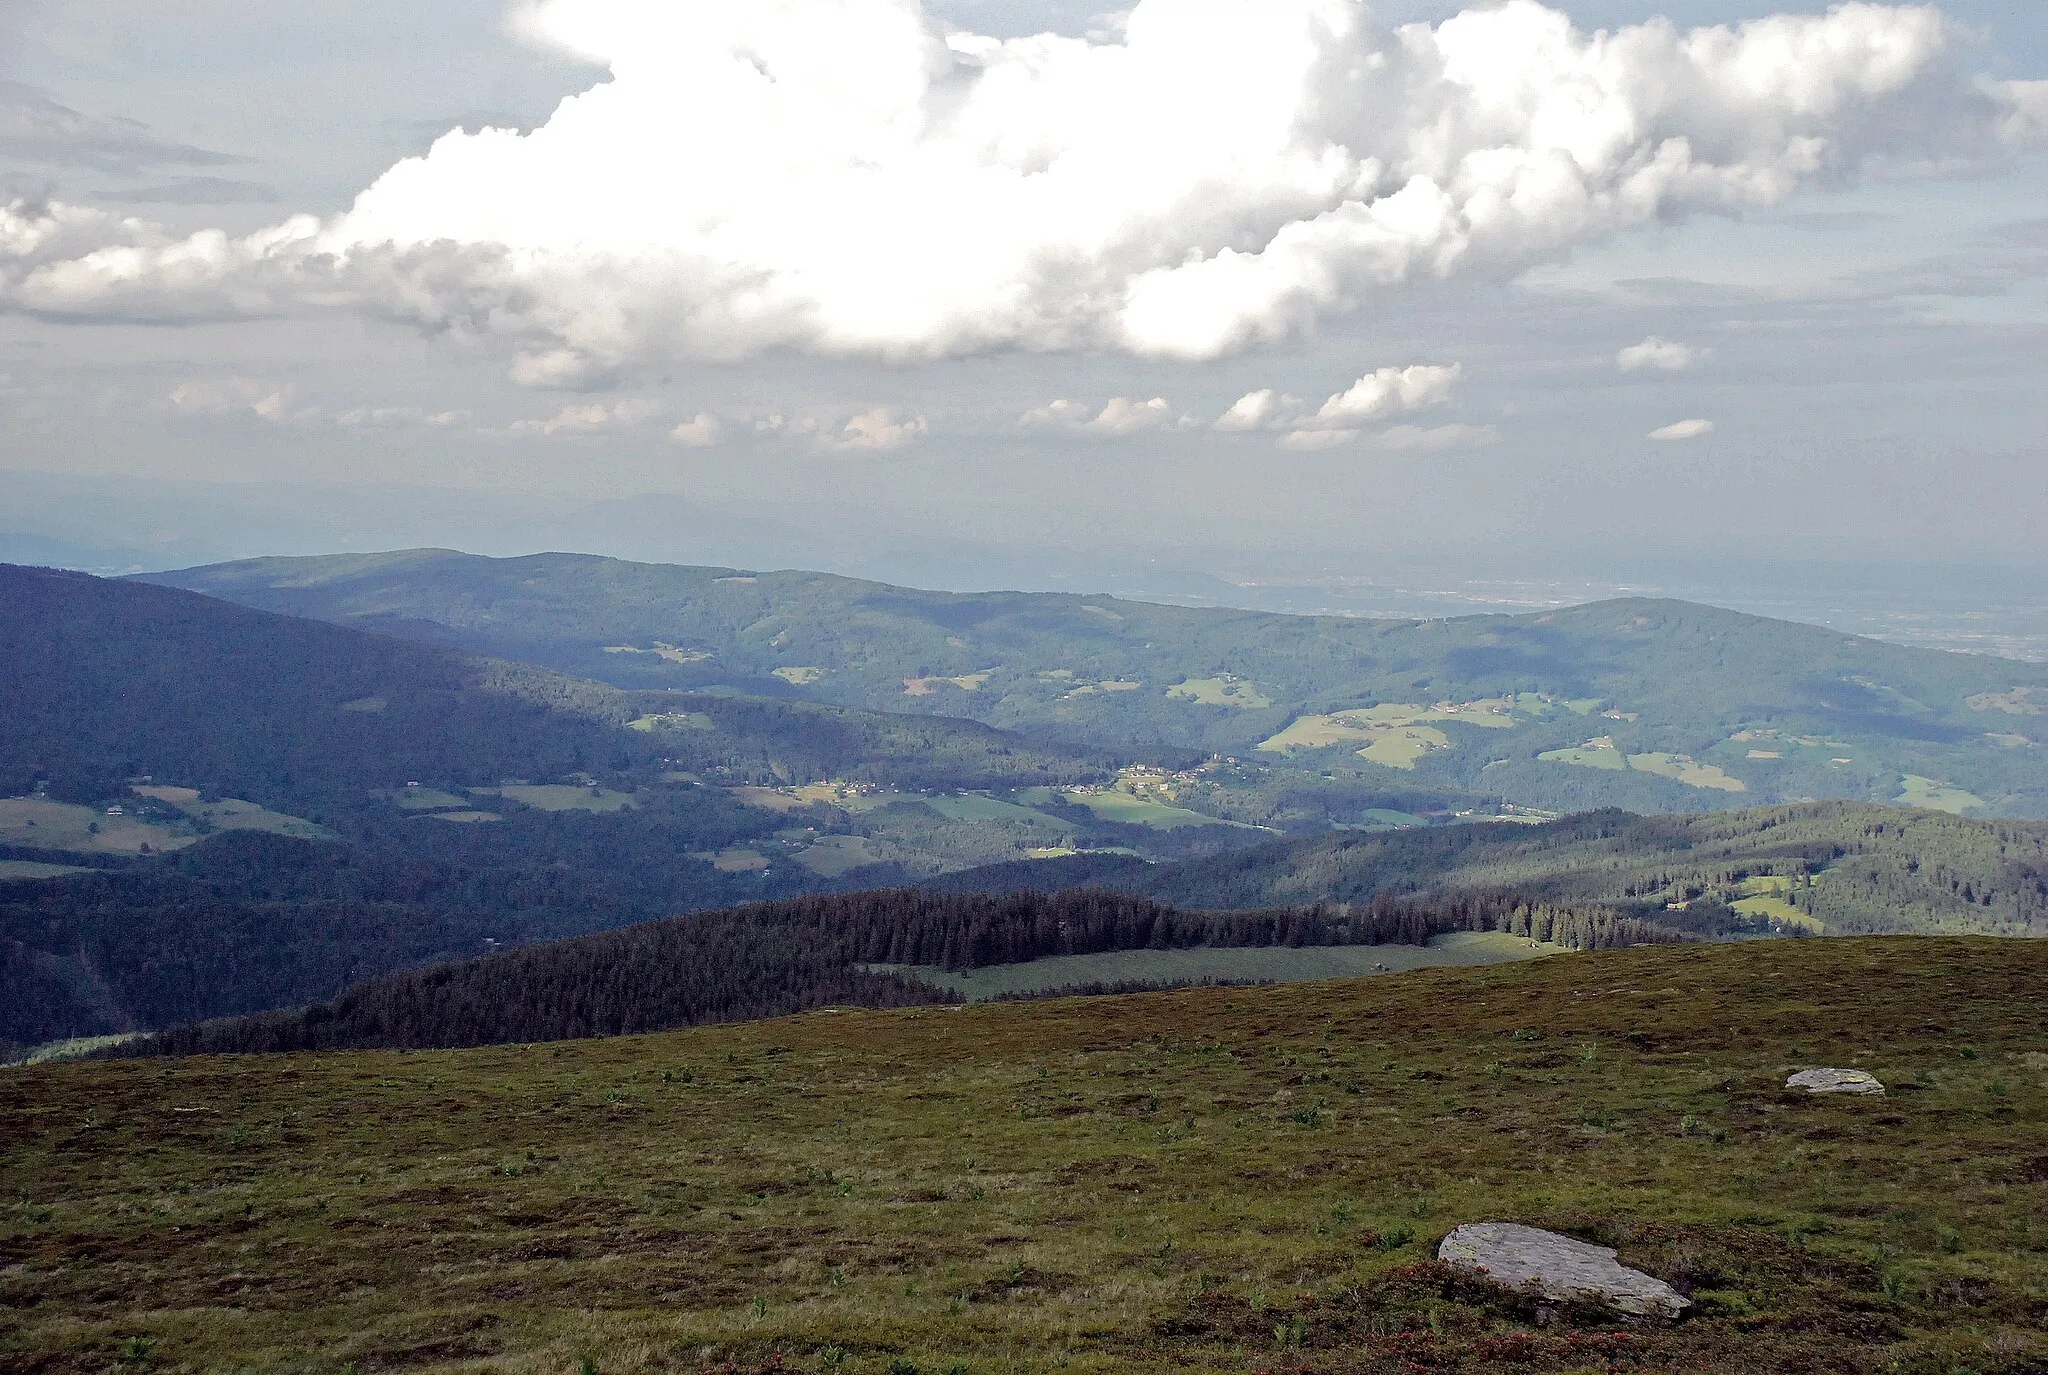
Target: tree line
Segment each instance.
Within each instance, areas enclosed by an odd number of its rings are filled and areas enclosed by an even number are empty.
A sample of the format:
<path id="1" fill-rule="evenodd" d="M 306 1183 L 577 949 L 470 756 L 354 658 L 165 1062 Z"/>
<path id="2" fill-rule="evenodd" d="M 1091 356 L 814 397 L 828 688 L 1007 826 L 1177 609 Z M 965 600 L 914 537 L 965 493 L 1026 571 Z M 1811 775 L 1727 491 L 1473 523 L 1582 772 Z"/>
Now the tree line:
<path id="1" fill-rule="evenodd" d="M 371 980 L 304 1009 L 183 1026 L 121 1049 L 124 1054 L 239 1053 L 384 1047 L 431 1048 L 613 1035 L 786 1015 L 832 1005 L 890 1007 L 954 1001 L 957 995 L 877 966 L 933 966 L 965 970 L 1047 957 L 1126 950 L 1413 943 L 1453 931 L 1504 931 L 1583 949 L 1685 939 L 1674 932 L 1609 912 L 1530 902 L 1507 894 L 1239 912 L 1191 911 L 1107 890 L 989 895 L 896 890 L 800 898 L 680 917 Z"/>

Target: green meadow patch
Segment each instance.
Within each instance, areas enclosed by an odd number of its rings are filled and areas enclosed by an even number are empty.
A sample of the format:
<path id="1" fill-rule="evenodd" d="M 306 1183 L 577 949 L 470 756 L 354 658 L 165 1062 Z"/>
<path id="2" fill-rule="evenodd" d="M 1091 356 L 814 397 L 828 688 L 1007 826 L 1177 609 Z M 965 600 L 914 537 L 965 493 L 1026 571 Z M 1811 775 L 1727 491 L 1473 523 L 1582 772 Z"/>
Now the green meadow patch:
<path id="1" fill-rule="evenodd" d="M 1747 792 L 1747 784 L 1714 765 L 1701 763 L 1689 755 L 1665 753 L 1625 754 L 1609 736 L 1589 740 L 1582 746 L 1543 752 L 1538 755 L 1539 760 L 1564 763 L 1578 767 L 1608 770 L 1631 770 L 1662 776 L 1693 787 L 1731 792 Z"/>
<path id="2" fill-rule="evenodd" d="M 1900 804 L 1948 812 L 1957 815 L 1987 807 L 1983 799 L 1964 789 L 1931 778 L 1908 774 L 1903 777 L 1901 791 L 1894 800 Z"/>
<path id="3" fill-rule="evenodd" d="M 1204 705 L 1262 711 L 1274 705 L 1273 699 L 1252 684 L 1233 675 L 1226 674 L 1210 678 L 1190 679 L 1167 689 L 1167 697 Z"/>
<path id="4" fill-rule="evenodd" d="M 150 821 L 129 814 L 124 806 L 116 816 L 103 809 L 56 802 L 42 797 L 0 798 L 0 844 L 85 853 L 129 855 L 178 849 L 194 843 L 197 838 L 189 829 Z"/>
<path id="5" fill-rule="evenodd" d="M 471 797 L 501 797 L 544 812 L 583 811 L 601 813 L 617 812 L 636 805 L 630 794 L 594 786 L 566 785 L 506 785 L 501 787 L 469 789 Z"/>
<path id="6" fill-rule="evenodd" d="M 90 871 L 76 866 L 29 861 L 9 860 L 0 860 L 0 882 L 39 880 Z"/>
<path id="7" fill-rule="evenodd" d="M 1006 996 L 1049 993 L 1078 987 L 1189 983 L 1296 983 L 1404 972 L 1426 967 L 1465 967 L 1519 961 L 1562 952 L 1563 948 L 1501 933 L 1455 933 L 1434 938 L 1426 945 L 1265 947 L 1119 951 L 1085 955 L 1051 956 L 1028 962 L 956 972 L 934 967 L 878 965 L 864 966 L 872 971 L 902 973 L 978 1002 Z"/>

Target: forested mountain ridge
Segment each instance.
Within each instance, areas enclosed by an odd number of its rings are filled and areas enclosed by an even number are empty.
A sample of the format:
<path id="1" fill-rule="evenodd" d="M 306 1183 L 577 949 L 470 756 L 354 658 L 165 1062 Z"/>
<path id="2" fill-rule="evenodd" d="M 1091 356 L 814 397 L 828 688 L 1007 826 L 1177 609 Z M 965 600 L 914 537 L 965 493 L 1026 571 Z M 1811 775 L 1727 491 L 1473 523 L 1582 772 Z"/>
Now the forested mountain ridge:
<path id="1" fill-rule="evenodd" d="M 1241 912 L 1181 910 L 1139 897 L 1096 890 L 992 896 L 899 890 L 804 898 L 665 920 L 368 981 L 313 1007 L 178 1028 L 122 1049 L 121 1054 L 207 1054 L 384 1047 L 437 1048 L 631 1034 L 683 1026 L 775 1017 L 833 1005 L 895 1006 L 950 1001 L 952 996 L 873 966 L 931 966 L 967 970 L 1052 956 L 1205 947 L 1421 944 L 1434 935 L 1458 931 L 1515 931 L 1526 937 L 1533 920 L 1546 938 L 1581 950 L 1682 940 L 1682 936 L 1613 913 L 1515 901 L 1370 904 L 1355 911 L 1313 907 Z"/>
<path id="2" fill-rule="evenodd" d="M 615 689 L 572 681 L 553 671 L 503 663 L 248 608 L 178 590 L 41 569 L 0 565 L 0 797 L 28 794 L 40 783 L 55 797 L 88 802 L 125 795 L 129 780 L 142 775 L 296 810 L 417 779 L 486 784 L 505 776 L 550 776 L 631 768 L 654 755 L 650 741 L 613 725 Z"/>
<path id="3" fill-rule="evenodd" d="M 1343 834 L 1280 842 L 1176 864 L 1149 865 L 1108 856 L 1082 856 L 1030 866 L 1006 865 L 948 876 L 931 886 L 949 890 L 1005 891 L 1087 884 L 1144 894 L 1162 901 L 1236 908 L 1506 892 L 1558 903 L 1598 905 L 1704 935 L 1920 933 L 2048 937 L 2048 824 L 1953 817 L 1939 813 L 1839 801 L 1701 814 L 1640 816 L 1614 811 L 1585 814 L 1538 826 L 1483 824 L 1369 835 Z"/>
<path id="4" fill-rule="evenodd" d="M 442 787 L 648 770 L 663 761 L 733 771 L 742 779 L 853 777 L 924 786 L 1068 783 L 1111 775 L 1122 759 L 1102 750 L 1029 742 L 979 723 L 928 716 L 890 716 L 814 703 L 627 691 L 544 668 L 443 649 L 141 582 L 0 564 L 0 798 L 26 794 L 42 782 L 52 796 L 85 803 L 121 796 L 138 775 L 296 810 L 355 804 L 366 792 L 421 781 Z"/>
<path id="5" fill-rule="evenodd" d="M 901 712 L 937 712 L 1124 749 L 1205 749 L 1562 810 L 1621 804 L 1636 810 L 1700 810 L 1814 796 L 1905 802 L 1979 814 L 2048 815 L 2048 765 L 2040 719 L 2048 713 L 2048 665 L 1919 650 L 1682 602 L 1623 599 L 1534 615 L 1386 621 L 1173 607 L 1070 594 L 925 592 L 821 574 L 650 565 L 562 553 L 500 560 L 432 550 L 380 555 L 255 560 L 150 577 L 261 607 L 529 661 L 629 687 L 722 687 Z"/>

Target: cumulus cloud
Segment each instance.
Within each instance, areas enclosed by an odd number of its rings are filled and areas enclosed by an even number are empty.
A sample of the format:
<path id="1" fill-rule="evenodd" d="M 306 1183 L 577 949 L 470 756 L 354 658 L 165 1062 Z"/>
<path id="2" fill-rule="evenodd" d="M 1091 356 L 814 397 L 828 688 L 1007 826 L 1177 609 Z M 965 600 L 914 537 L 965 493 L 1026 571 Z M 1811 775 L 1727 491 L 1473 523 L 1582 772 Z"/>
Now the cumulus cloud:
<path id="1" fill-rule="evenodd" d="M 717 416 L 707 412 L 701 412 L 690 420 L 680 423 L 671 430 L 669 437 L 672 442 L 688 447 L 709 447 L 717 444 L 723 436 L 723 427 Z"/>
<path id="2" fill-rule="evenodd" d="M 1616 357 L 1617 367 L 1624 372 L 1652 371 L 1673 372 L 1686 371 L 1707 356 L 1707 351 L 1652 335 L 1639 343 L 1620 350 Z"/>
<path id="3" fill-rule="evenodd" d="M 851 417 L 836 428 L 822 431 L 818 438 L 818 448 L 827 451 L 850 452 L 883 452 L 898 449 L 923 437 L 928 432 L 928 423 L 923 415 L 903 415 L 891 407 L 877 407 Z"/>
<path id="4" fill-rule="evenodd" d="M 1098 410 L 1083 403 L 1061 399 L 1025 412 L 1019 424 L 1062 428 L 1087 433 L 1116 437 L 1182 424 L 1182 419 L 1162 396 L 1143 401 L 1128 397 L 1114 397 Z"/>
<path id="5" fill-rule="evenodd" d="M 1683 441 L 1701 437 L 1713 433 L 1716 427 L 1712 421 L 1697 418 L 1679 421 L 1652 431 L 1647 438 L 1659 441 Z"/>
<path id="6" fill-rule="evenodd" d="M 294 418 L 302 413 L 293 410 L 294 388 L 254 379 L 232 377 L 216 379 L 199 379 L 182 383 L 163 399 L 172 411 L 192 415 L 226 415 L 248 413 L 271 422 Z"/>
<path id="7" fill-rule="evenodd" d="M 1245 431 L 1266 428 L 1285 423 L 1285 418 L 1299 413 L 1302 403 L 1300 398 L 1281 394 L 1271 387 L 1249 393 L 1239 399 L 1215 422 L 1214 428 L 1225 431 Z"/>
<path id="8" fill-rule="evenodd" d="M 2048 130 L 2048 85 L 1970 80 L 1954 63 L 1955 29 L 1934 7 L 1861 3 L 1687 32 L 1661 20 L 1589 34 L 1534 0 L 1479 6 L 1436 25 L 1382 26 L 1361 0 L 1141 0 L 1107 33 L 998 39 L 948 27 L 911 0 L 751 0 L 746 5 L 634 0 L 525 0 L 515 24 L 530 40 L 608 66 L 609 78 L 567 101 L 540 128 L 456 130 L 386 172 L 339 217 L 293 219 L 252 236 L 171 235 L 149 225 L 72 207 L 18 204 L 0 214 L 0 301 L 52 317 L 190 319 L 334 305 L 511 341 L 522 382 L 580 388 L 657 357 L 736 359 L 783 346 L 827 355 L 918 359 L 997 349 L 1105 348 L 1201 360 L 1298 333 L 1405 283 L 1510 273 L 1635 224 L 1778 204 L 1804 183 L 1846 177 L 1874 158 L 1935 163 L 2041 141 Z"/>
<path id="9" fill-rule="evenodd" d="M 509 427 L 513 434 L 549 437 L 561 435 L 588 435 L 636 425 L 652 417 L 658 407 L 653 403 L 642 399 L 607 403 L 572 404 L 564 407 L 551 417 L 516 421 Z"/>
<path id="10" fill-rule="evenodd" d="M 1416 365 L 1403 368 L 1384 368 L 1360 378 L 1352 387 L 1329 398 L 1315 414 L 1297 427 L 1308 429 L 1343 429 L 1396 414 L 1413 412 L 1446 401 L 1462 376 L 1462 365 Z"/>
<path id="11" fill-rule="evenodd" d="M 1328 398 L 1320 407 L 1311 411 L 1300 398 L 1265 388 L 1242 396 L 1213 425 L 1222 431 L 1287 430 L 1281 442 L 1287 447 L 1302 450 L 1324 449 L 1359 437 L 1365 425 L 1396 415 L 1411 413 L 1446 402 L 1462 377 L 1462 364 L 1384 367 L 1359 378 L 1351 387 Z"/>

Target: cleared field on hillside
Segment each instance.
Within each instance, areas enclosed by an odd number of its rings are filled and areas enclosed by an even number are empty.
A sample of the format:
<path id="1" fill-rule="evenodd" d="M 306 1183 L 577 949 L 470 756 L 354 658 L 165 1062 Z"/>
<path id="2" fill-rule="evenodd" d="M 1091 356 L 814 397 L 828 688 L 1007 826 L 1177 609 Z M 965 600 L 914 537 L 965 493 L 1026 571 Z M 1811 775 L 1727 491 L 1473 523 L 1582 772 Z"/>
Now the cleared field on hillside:
<path id="1" fill-rule="evenodd" d="M 0 860 L 0 882 L 38 880 L 89 871 L 79 866 L 54 864 L 30 861 Z"/>
<path id="2" fill-rule="evenodd" d="M 1188 680 L 1167 689 L 1168 698 L 1188 700 L 1198 704 L 1249 710 L 1262 710 L 1274 706 L 1273 700 L 1255 685 L 1231 675 L 1221 675 L 1216 677 Z"/>
<path id="3" fill-rule="evenodd" d="M 101 809 L 61 803 L 38 797 L 0 799 L 0 843 L 45 849 L 94 853 L 136 855 L 146 847 L 154 851 L 174 850 L 194 843 L 198 838 L 187 831 L 145 821 L 131 815 L 109 816 Z"/>
<path id="4" fill-rule="evenodd" d="M 1902 790 L 1896 801 L 1903 805 L 1922 807 L 1958 815 L 1986 808 L 1984 800 L 1971 792 L 1930 778 L 1910 774 L 1904 776 Z"/>
<path id="5" fill-rule="evenodd" d="M 150 785 L 132 788 L 138 796 L 172 804 L 186 815 L 216 830 L 252 830 L 304 839 L 334 840 L 334 833 L 312 822 L 234 797 L 205 802 L 197 789 Z"/>
<path id="6" fill-rule="evenodd" d="M 620 811 L 635 805 L 632 795 L 598 787 L 566 785 L 507 785 L 502 787 L 469 789 L 472 797 L 501 797 L 538 810 L 550 812 L 581 811 L 604 813 Z"/>
<path id="7" fill-rule="evenodd" d="M 2048 943 L 1896 938 L 1642 949 L 1323 984 L 882 1013 L 848 1012 L 639 1038 L 459 1052 L 72 1064 L 0 1073 L 0 1298 L 10 1368 L 43 1372 L 132 1371 L 753 1372 L 1460 1371 L 1957 1372 L 2016 1375 L 2043 1369 L 2048 1250 Z M 1693 1313 L 1671 1327 L 1570 1310 L 1539 1327 L 1531 1304 L 1452 1277 L 1427 1260 L 1452 1225 L 1479 1220 L 1527 1221 L 1621 1247 L 1622 1259 L 1690 1290 Z M 1788 1071 L 1816 1065 L 1860 1066 L 1893 1087 L 1881 1100 L 1811 1098 L 1783 1090 Z"/>
<path id="8" fill-rule="evenodd" d="M 1087 809 L 1103 820 L 1168 830 L 1191 826 L 1209 826 L 1237 824 L 1160 802 L 1110 790 L 1073 790 L 1066 794 L 1068 800 Z"/>
<path id="9" fill-rule="evenodd" d="M 1230 948 L 1119 951 L 1099 954 L 1048 957 L 1026 963 L 992 966 L 961 972 L 926 967 L 867 966 L 879 972 L 902 972 L 977 1001 L 1019 993 L 1041 993 L 1092 985 L 1217 981 L 1296 983 L 1435 967 L 1466 967 L 1524 960 L 1562 952 L 1561 946 L 1541 945 L 1500 933 L 1459 933 L 1435 938 L 1426 946 L 1391 945 Z"/>

